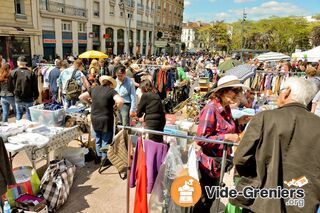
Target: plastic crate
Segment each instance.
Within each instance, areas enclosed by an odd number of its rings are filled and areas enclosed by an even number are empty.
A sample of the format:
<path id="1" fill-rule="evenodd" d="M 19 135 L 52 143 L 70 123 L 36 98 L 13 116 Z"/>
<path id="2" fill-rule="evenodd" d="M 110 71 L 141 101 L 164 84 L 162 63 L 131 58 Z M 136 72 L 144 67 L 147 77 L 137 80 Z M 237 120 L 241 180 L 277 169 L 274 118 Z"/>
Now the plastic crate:
<path id="1" fill-rule="evenodd" d="M 41 105 L 37 105 L 35 106 L 29 107 L 31 118 L 32 121 L 35 122 L 48 126 L 52 126 L 59 127 L 64 125 L 65 117 L 65 111 L 64 109 L 52 110 L 44 110 L 44 106 L 42 103 Z"/>

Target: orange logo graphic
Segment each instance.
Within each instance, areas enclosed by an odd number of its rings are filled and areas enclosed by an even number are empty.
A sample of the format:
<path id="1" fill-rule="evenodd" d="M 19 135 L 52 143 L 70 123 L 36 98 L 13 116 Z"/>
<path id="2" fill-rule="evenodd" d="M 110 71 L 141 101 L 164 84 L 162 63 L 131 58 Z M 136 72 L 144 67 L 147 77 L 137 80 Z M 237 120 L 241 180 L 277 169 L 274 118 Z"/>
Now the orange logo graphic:
<path id="1" fill-rule="evenodd" d="M 171 186 L 171 197 L 176 204 L 182 207 L 190 207 L 195 205 L 199 200 L 201 196 L 201 188 L 200 184 L 197 180 L 190 176 L 184 176 L 175 179 Z"/>

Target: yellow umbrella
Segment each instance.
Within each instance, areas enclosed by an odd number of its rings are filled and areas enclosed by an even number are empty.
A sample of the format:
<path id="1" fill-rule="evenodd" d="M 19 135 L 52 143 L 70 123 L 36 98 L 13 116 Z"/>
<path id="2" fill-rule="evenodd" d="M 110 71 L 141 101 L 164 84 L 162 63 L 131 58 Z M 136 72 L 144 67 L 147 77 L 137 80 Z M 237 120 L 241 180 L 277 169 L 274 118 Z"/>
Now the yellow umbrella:
<path id="1" fill-rule="evenodd" d="M 108 55 L 104 54 L 103 52 L 92 50 L 88 51 L 87 51 L 79 55 L 79 58 L 99 58 L 97 59 L 104 58 L 108 58 Z"/>

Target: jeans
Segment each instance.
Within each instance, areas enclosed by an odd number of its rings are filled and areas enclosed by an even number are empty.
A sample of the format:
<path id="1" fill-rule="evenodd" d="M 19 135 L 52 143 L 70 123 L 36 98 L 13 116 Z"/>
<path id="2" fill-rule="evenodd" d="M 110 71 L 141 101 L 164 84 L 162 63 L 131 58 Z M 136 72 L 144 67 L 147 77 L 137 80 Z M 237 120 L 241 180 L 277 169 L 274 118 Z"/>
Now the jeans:
<path id="1" fill-rule="evenodd" d="M 56 102 L 58 102 L 58 92 L 52 92 L 53 100 Z"/>
<path id="2" fill-rule="evenodd" d="M 62 98 L 63 105 L 65 109 L 67 109 L 72 106 L 75 105 L 77 101 L 75 100 L 68 100 L 66 99 L 66 95 L 63 95 Z"/>
<path id="3" fill-rule="evenodd" d="M 23 115 L 24 110 L 26 111 L 26 115 L 28 121 L 29 119 L 31 122 L 31 117 L 29 109 L 29 107 L 33 106 L 33 102 L 17 102 L 15 103 L 16 109 L 16 120 L 21 120 Z"/>
<path id="4" fill-rule="evenodd" d="M 103 160 L 108 155 L 105 153 L 100 151 L 101 148 L 109 144 L 111 144 L 113 135 L 113 132 L 108 132 L 94 131 L 95 136 L 96 140 L 96 150 L 97 156 L 102 157 Z"/>
<path id="5" fill-rule="evenodd" d="M 3 111 L 2 117 L 2 121 L 4 122 L 8 122 L 9 113 L 10 109 L 10 104 L 13 109 L 15 116 L 16 114 L 15 100 L 14 96 L 5 96 L 1 97 L 1 103 Z"/>
<path id="6" fill-rule="evenodd" d="M 119 118 L 120 122 L 123 126 L 130 126 L 130 118 L 129 114 L 130 112 L 131 104 L 124 104 L 122 108 L 121 109 L 117 111 L 117 117 Z"/>

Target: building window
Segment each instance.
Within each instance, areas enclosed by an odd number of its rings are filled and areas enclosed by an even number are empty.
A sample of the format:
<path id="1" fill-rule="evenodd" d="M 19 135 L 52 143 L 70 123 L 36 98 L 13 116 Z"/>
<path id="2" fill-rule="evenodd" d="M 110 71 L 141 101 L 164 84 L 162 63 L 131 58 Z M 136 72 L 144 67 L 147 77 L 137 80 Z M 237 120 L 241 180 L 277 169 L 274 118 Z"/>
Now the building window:
<path id="1" fill-rule="evenodd" d="M 140 42 L 141 34 L 141 30 L 137 30 L 137 37 L 136 35 L 137 42 Z"/>
<path id="2" fill-rule="evenodd" d="M 22 0 L 15 0 L 15 10 L 16 14 L 24 14 L 24 4 L 23 6 L 24 1 Z"/>
<path id="3" fill-rule="evenodd" d="M 99 2 L 94 2 L 93 9 L 93 13 L 95 17 L 99 17 L 99 13 L 100 9 L 99 10 L 100 7 Z"/>
<path id="4" fill-rule="evenodd" d="M 69 22 L 63 22 L 61 23 L 62 27 L 62 31 L 70 32 L 71 30 L 71 23 Z"/>
<path id="5" fill-rule="evenodd" d="M 123 17 L 123 12 L 121 10 L 120 15 L 120 17 Z"/>
<path id="6" fill-rule="evenodd" d="M 78 31 L 81 32 L 86 32 L 86 27 L 85 23 L 78 23 Z"/>
<path id="7" fill-rule="evenodd" d="M 110 6 L 110 12 L 109 13 L 112 17 L 114 15 L 115 11 L 115 7 L 114 6 Z"/>
<path id="8" fill-rule="evenodd" d="M 124 30 L 123 29 L 119 29 L 117 32 L 117 36 L 118 42 L 124 42 Z"/>
<path id="9" fill-rule="evenodd" d="M 100 38 L 100 25 L 92 25 L 92 30 L 94 33 L 94 38 L 99 40 Z"/>
<path id="10" fill-rule="evenodd" d="M 105 36 L 106 41 L 112 42 L 113 40 L 113 34 L 114 30 L 111 28 L 107 28 L 106 31 L 106 38 Z"/>

